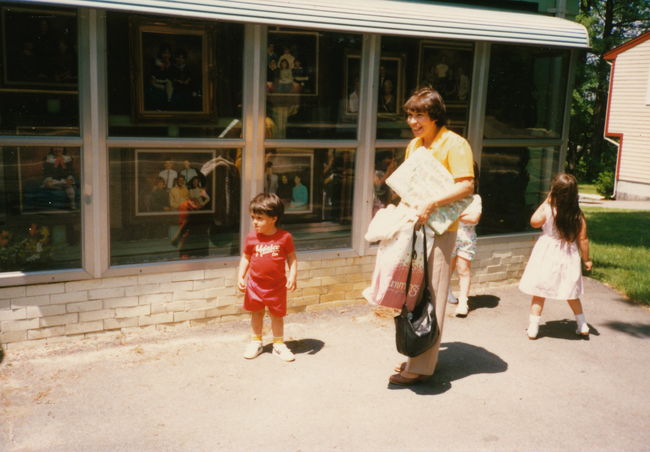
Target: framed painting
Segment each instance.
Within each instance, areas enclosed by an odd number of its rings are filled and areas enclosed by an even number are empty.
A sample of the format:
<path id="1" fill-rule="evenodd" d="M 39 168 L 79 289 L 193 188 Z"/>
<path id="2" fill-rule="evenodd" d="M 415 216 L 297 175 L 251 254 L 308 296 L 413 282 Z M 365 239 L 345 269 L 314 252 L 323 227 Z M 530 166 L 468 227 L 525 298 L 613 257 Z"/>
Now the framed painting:
<path id="1" fill-rule="evenodd" d="M 80 211 L 80 149 L 75 147 L 28 147 L 26 148 L 17 148 L 17 158 L 16 162 L 21 213 L 62 213 Z"/>
<path id="2" fill-rule="evenodd" d="M 417 85 L 420 87 L 430 85 L 440 93 L 447 104 L 467 104 L 470 97 L 471 80 L 473 57 L 473 43 L 452 43 L 433 41 L 420 41 Z"/>
<path id="3" fill-rule="evenodd" d="M 144 121 L 168 120 L 183 121 L 202 121 L 215 117 L 214 92 L 213 30 L 207 24 L 153 21 L 134 17 L 130 23 L 131 31 L 132 75 L 134 115 L 137 120 Z"/>
<path id="4" fill-rule="evenodd" d="M 267 54 L 266 58 L 267 68 L 266 87 L 268 96 L 284 96 L 289 95 L 318 96 L 318 50 L 319 34 L 315 32 L 304 32 L 268 30 Z"/>
<path id="5" fill-rule="evenodd" d="M 284 151 L 279 149 L 276 153 L 268 153 L 265 168 L 265 191 L 276 193 L 285 205 L 285 214 L 310 214 L 314 212 L 314 150 L 306 150 Z"/>
<path id="6" fill-rule="evenodd" d="M 76 90 L 78 77 L 77 46 L 77 17 L 75 11 L 24 8 L 4 5 L 1 9 L 2 31 L 2 80 L 5 87 L 57 90 Z"/>
<path id="7" fill-rule="evenodd" d="M 378 102 L 377 113 L 381 116 L 394 116 L 400 114 L 404 98 L 405 87 L 403 69 L 403 58 L 400 56 L 383 55 L 380 59 L 378 86 Z M 345 56 L 344 73 L 344 83 L 345 113 L 349 115 L 354 115 L 358 113 L 359 105 L 360 55 L 356 54 L 349 54 Z"/>
<path id="8" fill-rule="evenodd" d="M 148 150 L 135 150 L 135 188 L 134 192 L 136 216 L 170 215 L 178 215 L 180 210 L 184 210 L 188 213 L 215 213 L 215 179 L 213 170 L 220 164 L 221 157 L 216 157 L 216 151 Z M 181 204 L 191 199 L 195 201 L 188 210 L 188 204 L 181 208 Z"/>

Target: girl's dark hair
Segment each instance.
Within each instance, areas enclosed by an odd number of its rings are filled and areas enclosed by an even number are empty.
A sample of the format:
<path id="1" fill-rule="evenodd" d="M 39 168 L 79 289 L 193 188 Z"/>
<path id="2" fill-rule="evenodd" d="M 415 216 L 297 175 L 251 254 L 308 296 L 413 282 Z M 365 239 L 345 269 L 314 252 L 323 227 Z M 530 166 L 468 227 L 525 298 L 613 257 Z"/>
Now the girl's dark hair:
<path id="1" fill-rule="evenodd" d="M 279 223 L 284 213 L 284 205 L 280 198 L 275 193 L 260 193 L 252 199 L 249 205 L 249 212 L 257 214 L 261 214 L 277 218 L 277 223 Z"/>
<path id="2" fill-rule="evenodd" d="M 579 206 L 579 202 L 577 182 L 574 176 L 564 173 L 559 173 L 553 179 L 551 183 L 550 204 L 555 210 L 555 225 L 561 239 L 571 243 L 576 240 L 581 230 L 582 226 L 583 214 Z"/>
<path id="3" fill-rule="evenodd" d="M 403 111 L 408 113 L 409 111 L 421 113 L 427 112 L 430 118 L 435 121 L 438 127 L 444 126 L 447 122 L 447 117 L 445 103 L 438 91 L 429 86 L 415 90 L 407 101 L 403 105 Z"/>

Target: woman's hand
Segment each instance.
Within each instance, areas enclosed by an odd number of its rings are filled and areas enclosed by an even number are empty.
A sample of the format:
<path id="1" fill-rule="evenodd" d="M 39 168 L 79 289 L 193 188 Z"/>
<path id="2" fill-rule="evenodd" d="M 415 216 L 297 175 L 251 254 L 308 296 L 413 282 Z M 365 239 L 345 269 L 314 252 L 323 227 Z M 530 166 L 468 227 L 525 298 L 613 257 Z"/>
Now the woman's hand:
<path id="1" fill-rule="evenodd" d="M 420 225 L 425 225 L 431 215 L 438 206 L 438 205 L 437 201 L 433 203 L 428 205 L 419 211 L 417 224 Z"/>

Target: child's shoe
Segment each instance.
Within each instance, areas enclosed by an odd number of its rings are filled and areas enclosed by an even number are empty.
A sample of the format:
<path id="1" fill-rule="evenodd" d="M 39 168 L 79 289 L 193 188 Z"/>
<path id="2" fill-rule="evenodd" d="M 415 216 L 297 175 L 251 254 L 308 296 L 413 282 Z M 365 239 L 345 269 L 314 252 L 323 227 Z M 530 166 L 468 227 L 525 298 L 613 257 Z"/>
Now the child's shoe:
<path id="1" fill-rule="evenodd" d="M 456 307 L 455 314 L 456 317 L 465 317 L 467 316 L 469 311 L 468 302 L 467 298 L 460 298 L 458 301 L 458 306 Z"/>
<path id="2" fill-rule="evenodd" d="M 290 362 L 295 360 L 295 356 L 283 342 L 278 343 L 273 343 L 273 355 L 277 356 L 284 361 Z"/>
<path id="3" fill-rule="evenodd" d="M 539 331 L 539 324 L 541 317 L 542 316 L 537 316 L 533 314 L 529 315 L 529 325 L 527 331 L 528 338 L 532 340 L 537 339 L 537 338 Z"/>
<path id="4" fill-rule="evenodd" d="M 447 302 L 451 304 L 457 304 L 459 301 L 454 295 L 450 288 L 448 292 Z"/>
<path id="5" fill-rule="evenodd" d="M 580 315 L 576 315 L 576 319 L 577 325 L 576 334 L 582 336 L 588 336 L 590 332 L 590 329 L 585 319 L 585 318 L 584 314 L 578 314 Z"/>
<path id="6" fill-rule="evenodd" d="M 260 341 L 251 341 L 247 346 L 244 352 L 243 357 L 247 359 L 252 359 L 256 357 L 261 353 L 263 349 L 262 344 Z"/>

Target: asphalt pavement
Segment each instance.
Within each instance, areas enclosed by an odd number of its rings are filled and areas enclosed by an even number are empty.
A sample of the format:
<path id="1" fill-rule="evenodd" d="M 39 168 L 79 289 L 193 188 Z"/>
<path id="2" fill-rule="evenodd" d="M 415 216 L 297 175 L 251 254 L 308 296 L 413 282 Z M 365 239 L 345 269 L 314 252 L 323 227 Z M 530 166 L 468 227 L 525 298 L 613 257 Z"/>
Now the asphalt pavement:
<path id="1" fill-rule="evenodd" d="M 286 363 L 271 354 L 267 330 L 265 353 L 250 361 L 241 357 L 249 333 L 247 321 L 241 320 L 189 327 L 172 327 L 65 340 L 56 343 L 8 347 L 0 366 L 0 451 L 73 451 L 305 451 L 650 451 L 648 371 L 650 366 L 650 310 L 633 303 L 601 283 L 586 278 L 583 306 L 593 334 L 586 340 L 575 336 L 575 322 L 566 301 L 547 300 L 539 339 L 532 341 L 526 335 L 529 299 L 513 286 L 486 291 L 470 300 L 471 313 L 464 319 L 452 317 L 453 307 L 448 306 L 438 369 L 432 378 L 410 389 L 390 386 L 387 379 L 402 358 L 395 350 L 392 319 L 377 316 L 368 305 L 361 304 L 288 315 L 286 322 L 287 343 L 296 353 L 296 362 Z"/>

